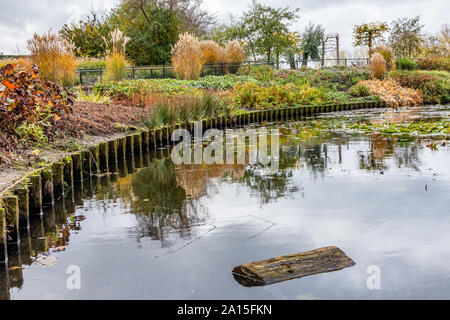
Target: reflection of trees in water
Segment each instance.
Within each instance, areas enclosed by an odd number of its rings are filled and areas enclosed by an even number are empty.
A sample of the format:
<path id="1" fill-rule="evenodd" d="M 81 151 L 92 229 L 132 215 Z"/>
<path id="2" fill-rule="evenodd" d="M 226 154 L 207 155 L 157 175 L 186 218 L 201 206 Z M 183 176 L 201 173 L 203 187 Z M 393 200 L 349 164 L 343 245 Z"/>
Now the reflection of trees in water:
<path id="1" fill-rule="evenodd" d="M 398 143 L 398 147 L 394 150 L 394 159 L 395 157 L 397 167 L 404 167 L 413 169 L 419 172 L 419 166 L 421 162 L 419 158 L 419 145 L 416 143 L 412 144 L 407 142 Z"/>
<path id="2" fill-rule="evenodd" d="M 259 164 L 223 165 L 188 165 L 174 166 L 171 160 L 167 158 L 156 160 L 147 167 L 128 177 L 119 179 L 120 193 L 122 200 L 126 199 L 130 204 L 130 212 L 136 214 L 137 226 L 130 231 L 130 236 L 137 239 L 145 237 L 161 241 L 163 247 L 170 247 L 180 238 L 192 238 L 197 226 L 206 224 L 208 217 L 207 209 L 202 206 L 201 198 L 211 196 L 213 192 L 218 192 L 220 186 L 215 178 L 220 178 L 230 176 L 232 181 L 245 184 L 262 205 L 283 197 L 291 197 L 304 188 L 293 181 L 294 171 L 301 167 L 315 179 L 324 177 L 329 166 L 343 161 L 342 151 L 349 150 L 349 143 L 353 141 L 369 145 L 369 151 L 361 153 L 359 159 L 359 168 L 365 170 L 378 170 L 387 168 L 386 159 L 395 159 L 397 166 L 404 166 L 415 168 L 419 161 L 417 145 L 409 143 L 400 143 L 396 140 L 377 135 L 370 136 L 368 142 L 357 135 L 350 135 L 340 132 L 315 130 L 311 133 L 294 128 L 290 130 L 283 129 L 283 134 L 280 138 L 279 170 L 275 173 L 268 173 L 268 168 Z"/>
<path id="3" fill-rule="evenodd" d="M 137 225 L 129 231 L 132 238 L 140 239 L 146 237 L 156 240 L 160 240 L 163 247 L 168 247 L 174 244 L 180 238 L 192 238 L 193 226 L 203 225 L 207 219 L 207 211 L 201 204 L 198 199 L 188 199 L 184 188 L 179 185 L 174 165 L 170 159 L 164 158 L 151 163 L 149 167 L 141 170 L 132 175 L 130 184 L 132 196 L 128 198 L 130 202 L 131 213 L 136 214 Z"/>
<path id="4" fill-rule="evenodd" d="M 390 167 L 386 164 L 386 160 L 393 159 L 397 168 L 405 167 L 417 170 L 420 163 L 419 155 L 418 154 L 419 148 L 417 143 L 414 143 L 415 140 L 403 141 L 399 141 L 398 138 L 392 137 L 388 138 L 378 134 L 374 134 L 370 136 L 369 141 L 370 150 L 366 152 L 359 152 L 359 168 L 365 170 L 384 170 Z"/>

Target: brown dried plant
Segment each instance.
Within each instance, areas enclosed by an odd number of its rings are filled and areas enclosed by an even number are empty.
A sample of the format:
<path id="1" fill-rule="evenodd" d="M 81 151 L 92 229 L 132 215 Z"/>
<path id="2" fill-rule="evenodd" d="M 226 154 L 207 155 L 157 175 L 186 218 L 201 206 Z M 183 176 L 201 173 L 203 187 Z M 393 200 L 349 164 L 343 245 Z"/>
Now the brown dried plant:
<path id="1" fill-rule="evenodd" d="M 378 52 L 373 54 L 370 60 L 370 66 L 372 77 L 375 79 L 383 80 L 385 76 L 386 70 L 386 62 L 382 55 Z"/>
<path id="2" fill-rule="evenodd" d="M 199 78 L 204 62 L 201 49 L 200 42 L 192 35 L 188 33 L 184 33 L 179 36 L 179 40 L 172 49 L 172 63 L 174 71 L 178 78 L 193 80 L 195 80 Z"/>
<path id="3" fill-rule="evenodd" d="M 54 82 L 66 88 L 73 86 L 75 80 L 76 60 L 73 51 L 73 45 L 58 35 L 54 34 L 50 31 L 42 35 L 34 34 L 32 39 L 27 41 L 27 47 L 30 52 L 32 62 L 38 66 L 40 74 L 45 80 Z"/>

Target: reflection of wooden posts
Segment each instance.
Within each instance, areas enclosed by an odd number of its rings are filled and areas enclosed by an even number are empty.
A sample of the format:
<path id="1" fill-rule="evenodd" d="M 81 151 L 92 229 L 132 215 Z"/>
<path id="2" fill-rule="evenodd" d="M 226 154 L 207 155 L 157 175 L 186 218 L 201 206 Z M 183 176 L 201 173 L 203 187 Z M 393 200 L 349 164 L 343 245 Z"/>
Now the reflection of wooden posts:
<path id="1" fill-rule="evenodd" d="M 91 159 L 91 174 L 98 174 L 100 171 L 100 166 L 99 145 L 95 145 L 89 148 Z"/>
<path id="2" fill-rule="evenodd" d="M 336 247 L 326 247 L 301 253 L 282 256 L 266 260 L 244 264 L 236 267 L 232 271 L 235 279 L 242 285 L 248 287 L 259 286 L 263 286 L 284 281 L 311 275 L 340 270 L 355 265 L 354 261 L 350 258 L 342 251 Z"/>
<path id="3" fill-rule="evenodd" d="M 63 173 L 64 187 L 64 193 L 67 194 L 71 193 L 73 197 L 74 179 L 73 171 L 74 173 L 73 164 L 73 160 L 72 156 L 67 156 L 63 161 L 64 168 L 63 169 L 64 175 Z"/>
<path id="4" fill-rule="evenodd" d="M 99 144 L 99 168 L 101 173 L 104 173 L 108 172 L 109 168 L 109 143 L 107 142 L 103 142 Z"/>
<path id="5" fill-rule="evenodd" d="M 91 172 L 91 156 L 89 151 L 82 151 L 81 156 L 82 154 L 82 163 L 83 175 L 82 173 L 83 180 L 86 180 L 90 178 Z"/>

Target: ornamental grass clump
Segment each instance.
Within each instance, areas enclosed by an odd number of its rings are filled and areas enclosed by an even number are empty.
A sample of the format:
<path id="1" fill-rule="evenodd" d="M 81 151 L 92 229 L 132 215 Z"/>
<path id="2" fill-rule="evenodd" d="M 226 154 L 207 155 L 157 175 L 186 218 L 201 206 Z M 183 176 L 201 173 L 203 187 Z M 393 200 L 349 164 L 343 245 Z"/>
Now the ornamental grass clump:
<path id="1" fill-rule="evenodd" d="M 371 58 L 370 60 L 370 64 L 371 74 L 374 79 L 383 80 L 385 76 L 386 70 L 386 61 L 380 53 L 374 53 Z"/>
<path id="2" fill-rule="evenodd" d="M 105 43 L 109 43 L 110 48 L 108 52 L 109 54 L 105 64 L 106 68 L 105 80 L 110 81 L 119 81 L 123 80 L 126 76 L 127 68 L 127 63 L 125 55 L 126 46 L 130 39 L 124 35 L 119 29 L 114 29 L 110 35 L 110 39 L 104 39 Z"/>
<path id="3" fill-rule="evenodd" d="M 172 49 L 172 64 L 177 78 L 185 79 L 190 80 L 195 80 L 199 78 L 202 68 L 204 62 L 201 49 L 200 43 L 195 37 L 188 33 L 184 33 L 179 36 L 179 40 Z"/>
<path id="4" fill-rule="evenodd" d="M 27 47 L 30 52 L 31 61 L 38 66 L 40 74 L 44 80 L 53 82 L 65 88 L 69 88 L 72 87 L 75 81 L 76 61 L 73 49 L 73 45 L 61 37 L 50 32 L 42 35 L 34 34 L 32 39 L 27 41 Z"/>
<path id="5" fill-rule="evenodd" d="M 388 71 L 393 70 L 391 69 L 395 68 L 395 61 L 393 52 L 391 48 L 387 46 L 380 46 L 375 49 L 375 52 L 381 54 L 385 60 L 386 62 L 386 67 Z"/>
<path id="6" fill-rule="evenodd" d="M 242 64 L 245 58 L 245 54 L 240 42 L 239 42 L 235 40 L 233 41 L 229 41 L 226 46 L 225 49 L 227 60 L 227 62 L 231 64 L 236 66 Z"/>
<path id="7" fill-rule="evenodd" d="M 217 43 L 211 40 L 206 40 L 208 41 L 201 41 L 200 44 L 200 48 L 202 56 L 203 62 L 206 64 L 213 64 L 222 63 L 226 61 L 223 61 L 224 57 L 223 50 Z"/>
<path id="8" fill-rule="evenodd" d="M 216 117 L 222 114 L 226 114 L 227 110 L 226 105 L 223 99 L 206 91 L 205 93 L 200 96 L 192 96 L 188 95 L 182 96 L 159 96 L 159 98 L 154 100 L 141 114 L 142 123 L 149 128 L 157 128 L 166 125 L 171 125 L 177 123 L 184 123 L 190 121 L 196 121 Z"/>

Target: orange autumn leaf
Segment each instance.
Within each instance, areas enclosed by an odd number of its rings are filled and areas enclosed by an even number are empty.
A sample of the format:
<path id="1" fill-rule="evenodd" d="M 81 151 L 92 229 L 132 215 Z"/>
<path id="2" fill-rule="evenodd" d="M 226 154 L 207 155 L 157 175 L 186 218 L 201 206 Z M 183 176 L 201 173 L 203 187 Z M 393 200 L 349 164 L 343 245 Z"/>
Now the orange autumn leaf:
<path id="1" fill-rule="evenodd" d="M 8 80 L 5 79 L 3 82 L 3 85 L 8 88 L 8 89 L 13 91 L 14 90 L 19 87 L 17 86 L 19 85 L 17 85 L 13 83 Z"/>

